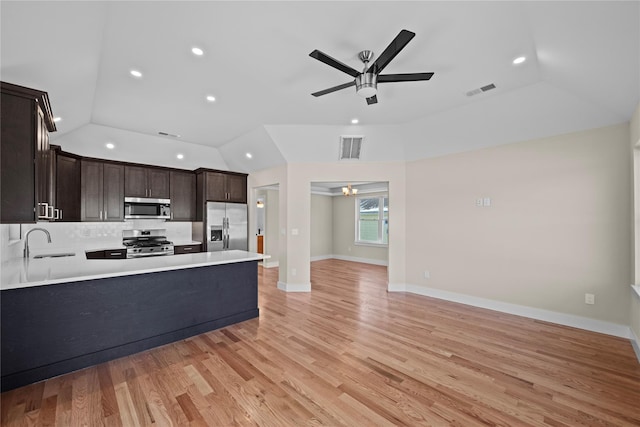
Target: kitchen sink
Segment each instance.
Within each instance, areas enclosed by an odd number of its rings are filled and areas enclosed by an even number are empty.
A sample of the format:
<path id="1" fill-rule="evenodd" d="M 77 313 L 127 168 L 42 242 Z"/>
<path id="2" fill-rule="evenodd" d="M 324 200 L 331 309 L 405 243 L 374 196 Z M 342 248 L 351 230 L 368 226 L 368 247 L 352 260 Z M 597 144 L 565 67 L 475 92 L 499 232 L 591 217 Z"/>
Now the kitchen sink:
<path id="1" fill-rule="evenodd" d="M 67 257 L 74 256 L 77 254 L 73 253 L 57 253 L 53 254 L 45 254 L 37 255 L 33 257 L 35 259 L 48 258 Z"/>

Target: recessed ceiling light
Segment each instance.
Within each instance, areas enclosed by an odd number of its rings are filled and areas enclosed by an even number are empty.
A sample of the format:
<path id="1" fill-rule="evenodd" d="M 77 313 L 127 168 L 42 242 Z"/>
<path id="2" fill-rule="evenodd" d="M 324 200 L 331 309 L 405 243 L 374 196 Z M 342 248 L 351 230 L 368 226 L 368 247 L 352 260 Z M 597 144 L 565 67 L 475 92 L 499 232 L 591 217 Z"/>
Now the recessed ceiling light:
<path id="1" fill-rule="evenodd" d="M 182 154 L 177 154 L 176 158 L 177 156 L 177 160 L 178 159 L 182 160 L 184 157 L 184 155 Z"/>
<path id="2" fill-rule="evenodd" d="M 252 154 L 248 152 L 246 153 L 246 157 L 250 159 L 252 158 Z"/>
<path id="3" fill-rule="evenodd" d="M 524 63 L 526 61 L 526 57 L 522 56 L 521 56 L 519 57 L 518 57 L 513 60 L 513 64 L 516 65 Z"/>
<path id="4" fill-rule="evenodd" d="M 56 117 L 52 120 L 55 122 L 59 122 L 63 119 L 60 117 Z"/>
<path id="5" fill-rule="evenodd" d="M 134 70 L 130 70 L 130 74 L 135 77 L 137 78 L 141 78 L 142 77 L 142 73 L 140 71 L 133 69 Z"/>
<path id="6" fill-rule="evenodd" d="M 354 124 L 358 124 L 359 122 L 360 121 L 356 118 L 355 118 L 351 120 L 351 123 Z"/>
<path id="7" fill-rule="evenodd" d="M 112 143 L 108 143 L 104 145 L 109 149 L 114 149 L 115 147 L 116 146 Z"/>
<path id="8" fill-rule="evenodd" d="M 211 95 L 207 95 L 206 98 L 207 101 L 209 102 L 213 102 L 217 99 L 215 97 Z"/>
<path id="9" fill-rule="evenodd" d="M 204 52 L 201 48 L 195 47 L 194 46 L 191 50 L 194 55 L 198 56 L 202 56 L 204 53 Z"/>

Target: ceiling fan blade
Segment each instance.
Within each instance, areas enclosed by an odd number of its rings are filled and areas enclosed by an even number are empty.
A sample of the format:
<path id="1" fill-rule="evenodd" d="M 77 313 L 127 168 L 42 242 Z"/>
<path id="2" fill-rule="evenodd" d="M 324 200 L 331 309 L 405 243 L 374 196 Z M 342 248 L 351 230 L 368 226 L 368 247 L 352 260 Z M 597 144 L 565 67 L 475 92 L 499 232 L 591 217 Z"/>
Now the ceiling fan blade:
<path id="1" fill-rule="evenodd" d="M 366 98 L 367 104 L 369 105 L 376 104 L 378 102 L 377 99 L 377 95 L 373 95 L 372 97 Z"/>
<path id="2" fill-rule="evenodd" d="M 341 62 L 335 59 L 316 49 L 308 55 L 330 66 L 350 75 L 355 78 L 360 74 L 360 72 Z"/>
<path id="3" fill-rule="evenodd" d="M 408 43 L 416 35 L 413 32 L 403 29 L 374 62 L 369 68 L 368 70 L 376 74 L 380 73 Z"/>
<path id="4" fill-rule="evenodd" d="M 394 82 L 417 81 L 422 81 L 429 80 L 434 74 L 432 71 L 427 73 L 413 73 L 397 74 L 379 75 L 377 79 L 377 83 L 390 82 Z"/>
<path id="5" fill-rule="evenodd" d="M 329 88 L 324 90 L 313 93 L 312 94 L 313 96 L 317 97 L 330 93 L 355 85 L 355 81 L 354 81 L 347 83 Z"/>

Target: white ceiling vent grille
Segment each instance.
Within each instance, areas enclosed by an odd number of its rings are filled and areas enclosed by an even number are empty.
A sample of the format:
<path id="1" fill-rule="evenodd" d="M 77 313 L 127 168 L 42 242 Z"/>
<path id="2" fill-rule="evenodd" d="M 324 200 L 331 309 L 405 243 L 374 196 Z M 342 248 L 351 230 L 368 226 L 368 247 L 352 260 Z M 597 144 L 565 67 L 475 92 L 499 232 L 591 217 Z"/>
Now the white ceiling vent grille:
<path id="1" fill-rule="evenodd" d="M 486 85 L 482 87 L 469 91 L 465 94 L 468 96 L 473 96 L 496 88 L 495 84 L 491 83 L 493 84 Z"/>
<path id="2" fill-rule="evenodd" d="M 340 137 L 340 160 L 351 159 L 360 159 L 361 149 L 362 144 L 364 137 L 362 136 L 344 136 L 344 135 Z"/>

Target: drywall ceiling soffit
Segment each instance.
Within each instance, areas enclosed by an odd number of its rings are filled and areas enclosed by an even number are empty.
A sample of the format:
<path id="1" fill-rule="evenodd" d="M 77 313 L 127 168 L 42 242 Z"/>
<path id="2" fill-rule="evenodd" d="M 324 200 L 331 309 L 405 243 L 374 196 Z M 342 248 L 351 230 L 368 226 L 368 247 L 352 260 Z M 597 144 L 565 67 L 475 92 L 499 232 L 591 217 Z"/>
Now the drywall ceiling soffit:
<path id="1" fill-rule="evenodd" d="M 131 162 L 191 170 L 202 167 L 225 170 L 230 169 L 220 152 L 217 148 L 187 143 L 170 138 L 148 135 L 110 127 L 93 124 L 88 124 L 62 135 L 52 134 L 52 143 L 60 145 L 64 151 L 88 157 Z M 107 144 L 113 144 L 113 149 L 107 148 Z"/>
<path id="2" fill-rule="evenodd" d="M 409 141 L 405 145 L 408 160 L 438 156 L 503 144 L 540 138 L 610 125 L 623 122 L 618 116 L 596 105 L 545 82 L 542 82 L 512 91 L 498 98 L 488 98 L 480 104 L 481 108 L 466 106 L 434 115 L 413 123 L 405 128 L 405 140 Z"/>
<path id="3" fill-rule="evenodd" d="M 276 167 L 286 163 L 285 159 L 264 126 L 258 126 L 257 128 L 243 135 L 220 147 L 219 150 L 231 170 L 240 171 L 249 173 L 264 169 Z"/>
<path id="4" fill-rule="evenodd" d="M 339 161 L 340 151 L 340 136 L 344 135 L 364 137 L 361 148 L 360 159 L 356 160 L 343 160 L 342 163 L 401 161 L 405 160 L 404 144 L 406 136 L 405 126 L 397 125 L 364 126 L 348 125 L 338 126 L 300 125 L 266 125 L 266 130 L 286 161 L 295 163 L 304 162 L 320 162 L 327 163 Z"/>
<path id="5" fill-rule="evenodd" d="M 513 123 L 528 123 L 525 114 L 545 109 L 557 98 L 573 98 L 572 109 L 556 108 L 557 120 L 583 125 L 599 106 L 605 117 L 629 117 L 638 100 L 638 2 L 185 2 L 2 2 L 1 78 L 50 92 L 54 113 L 64 118 L 58 125 L 60 135 L 88 122 L 149 135 L 162 131 L 183 135 L 181 140 L 213 147 L 223 146 L 264 125 L 286 161 L 320 161 L 316 150 L 286 135 L 284 125 L 308 127 L 307 135 L 324 126 L 338 131 L 329 133 L 320 157 L 333 162 L 335 135 L 344 126 L 350 133 L 358 129 L 344 125 L 359 117 L 365 144 L 388 144 L 391 156 L 399 156 L 402 141 L 414 135 L 392 127 L 422 129 L 421 139 L 427 148 L 441 138 L 441 127 L 432 124 L 435 118 L 452 117 L 464 110 L 471 117 L 488 117 L 483 110 L 487 101 L 505 104 L 493 112 L 506 111 Z M 314 99 L 311 92 L 347 81 L 341 73 L 307 56 L 314 49 L 320 49 L 357 69 L 361 66 L 356 53 L 367 48 L 379 54 L 402 27 L 415 32 L 416 37 L 385 71 L 391 73 L 435 71 L 432 81 L 381 85 L 378 104 L 369 106 L 350 89 Z M 484 132 L 455 142 L 456 149 L 475 149 L 474 141 L 504 141 L 507 135 L 499 126 L 476 126 L 473 119 L 468 127 Z M 550 100 L 535 95 L 514 104 L 512 96 L 540 83 L 557 89 Z M 553 119 L 522 128 L 514 140 L 530 139 L 534 133 L 548 133 L 557 127 Z M 494 82 L 498 88 L 480 96 L 466 97 L 466 91 Z M 410 159 L 414 153 L 436 153 L 442 151 L 410 146 L 401 157 Z M 513 67 L 510 60 L 523 53 L 530 58 L 523 66 Z M 196 43 L 206 51 L 204 57 L 196 58 L 189 51 Z M 382 146 L 368 152 L 372 161 L 387 153 Z M 144 79 L 134 80 L 127 72 L 134 67 L 144 72 Z M 218 97 L 216 103 L 206 103 L 204 97 L 208 92 Z M 448 129 L 451 134 L 466 137 L 464 129 Z M 454 124 L 466 128 L 467 114 Z M 369 22 L 384 22 L 385 26 L 371 26 Z M 274 134 L 282 134 L 282 143 Z"/>

